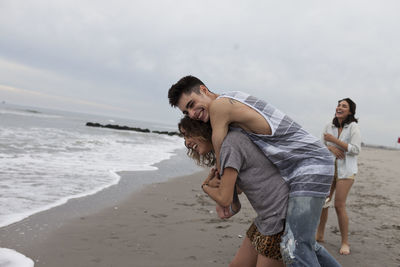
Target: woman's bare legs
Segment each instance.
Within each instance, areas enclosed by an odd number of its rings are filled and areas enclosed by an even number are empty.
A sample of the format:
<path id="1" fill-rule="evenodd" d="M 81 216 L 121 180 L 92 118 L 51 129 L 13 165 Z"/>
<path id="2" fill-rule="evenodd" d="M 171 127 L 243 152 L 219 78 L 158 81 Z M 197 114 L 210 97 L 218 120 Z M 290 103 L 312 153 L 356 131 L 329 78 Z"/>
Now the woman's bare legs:
<path id="1" fill-rule="evenodd" d="M 350 248 L 348 240 L 348 227 L 349 221 L 346 209 L 346 200 L 349 192 L 354 182 L 354 179 L 339 179 L 336 184 L 335 205 L 336 212 L 338 217 L 338 222 L 342 240 L 341 243 L 340 254 L 345 255 L 350 254 Z"/>
<path id="2" fill-rule="evenodd" d="M 259 254 L 257 252 L 251 243 L 250 239 L 246 236 L 242 243 L 241 247 L 240 247 L 231 263 L 230 263 L 229 267 L 284 267 L 282 259 L 280 261 L 269 258 Z"/>
<path id="3" fill-rule="evenodd" d="M 324 237 L 325 227 L 327 222 L 328 216 L 328 212 L 329 208 L 327 207 L 328 208 L 323 208 L 321 213 L 320 222 L 317 230 L 316 239 L 317 242 L 324 242 Z M 329 197 L 330 201 L 332 200 L 334 192 L 335 192 L 336 184 L 336 179 L 335 177 L 331 185 Z"/>
<path id="4" fill-rule="evenodd" d="M 251 243 L 250 239 L 246 236 L 242 243 L 241 247 L 240 247 L 231 263 L 230 263 L 229 267 L 242 267 L 240 266 L 247 267 L 255 267 L 257 263 L 257 258 L 258 254 L 257 252 Z"/>

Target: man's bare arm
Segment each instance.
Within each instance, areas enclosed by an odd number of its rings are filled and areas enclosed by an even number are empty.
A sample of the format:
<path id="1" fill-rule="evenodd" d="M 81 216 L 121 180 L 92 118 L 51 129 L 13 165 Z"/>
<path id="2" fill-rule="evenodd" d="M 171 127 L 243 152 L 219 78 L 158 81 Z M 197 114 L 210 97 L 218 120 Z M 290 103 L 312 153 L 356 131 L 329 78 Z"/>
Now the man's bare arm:
<path id="1" fill-rule="evenodd" d="M 216 167 L 220 173 L 220 150 L 224 139 L 228 133 L 229 125 L 231 122 L 230 114 L 233 107 L 232 102 L 226 100 L 228 99 L 219 99 L 214 101 L 210 108 L 210 120 L 212 128 L 212 142 L 214 150 L 216 157 Z"/>
<path id="2" fill-rule="evenodd" d="M 271 134 L 271 130 L 270 126 L 263 116 L 255 110 L 240 102 L 229 98 L 221 98 L 214 101 L 213 102 L 210 107 L 210 120 L 212 128 L 212 141 L 216 157 L 218 170 L 220 170 L 220 151 L 223 141 L 227 134 L 230 125 L 241 128 L 246 131 L 261 134 Z"/>

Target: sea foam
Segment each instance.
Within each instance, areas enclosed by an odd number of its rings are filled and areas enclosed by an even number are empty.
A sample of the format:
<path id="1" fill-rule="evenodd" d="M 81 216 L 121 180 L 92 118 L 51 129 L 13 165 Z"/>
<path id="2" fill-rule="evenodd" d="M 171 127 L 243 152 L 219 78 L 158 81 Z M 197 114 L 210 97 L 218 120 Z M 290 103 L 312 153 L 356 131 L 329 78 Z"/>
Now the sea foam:
<path id="1" fill-rule="evenodd" d="M 79 131 L 75 131 L 52 128 L 27 128 L 9 127 L 0 131 L 0 188 L 2 192 L 0 204 L 0 227 L 20 220 L 30 215 L 64 203 L 70 199 L 93 194 L 118 182 L 120 178 L 115 172 L 122 171 L 148 171 L 158 169 L 152 165 L 173 156 L 175 150 L 183 147 L 182 142 L 179 137 L 131 132 L 123 132 L 102 129 Z"/>
<path id="2" fill-rule="evenodd" d="M 3 267 L 32 267 L 34 266 L 34 262 L 29 258 L 19 253 L 14 250 L 6 248 L 0 248 L 0 266 Z"/>

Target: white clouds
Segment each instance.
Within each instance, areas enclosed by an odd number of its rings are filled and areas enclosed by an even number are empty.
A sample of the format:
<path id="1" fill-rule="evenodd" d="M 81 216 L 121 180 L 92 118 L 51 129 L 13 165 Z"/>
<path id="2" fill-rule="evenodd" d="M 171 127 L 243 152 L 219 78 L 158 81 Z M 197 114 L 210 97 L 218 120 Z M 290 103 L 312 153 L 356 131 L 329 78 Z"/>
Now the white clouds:
<path id="1" fill-rule="evenodd" d="M 180 0 L 118 1 L 31 1 L 3 0 L 0 4 L 0 81 L 7 85 L 64 97 L 85 100 L 131 110 L 130 114 L 122 112 L 118 115 L 133 116 L 142 111 L 147 118 L 175 122 L 178 115 L 169 108 L 166 96 L 169 86 L 187 73 L 198 76 L 217 92 L 228 90 L 243 90 L 263 98 L 292 115 L 309 129 L 317 131 L 329 120 L 338 99 L 350 96 L 358 103 L 360 118 L 378 116 L 393 125 L 398 121 L 395 117 L 399 110 L 395 99 L 400 99 L 398 69 L 400 58 L 399 18 L 397 14 L 400 4 L 396 1 L 337 1 L 333 2 L 319 1 L 186 1 Z M 378 142 L 374 134 L 368 135 L 374 131 L 373 121 L 368 120 L 368 131 L 365 135 L 371 143 Z M 370 106 L 380 106 L 379 112 L 370 111 Z"/>

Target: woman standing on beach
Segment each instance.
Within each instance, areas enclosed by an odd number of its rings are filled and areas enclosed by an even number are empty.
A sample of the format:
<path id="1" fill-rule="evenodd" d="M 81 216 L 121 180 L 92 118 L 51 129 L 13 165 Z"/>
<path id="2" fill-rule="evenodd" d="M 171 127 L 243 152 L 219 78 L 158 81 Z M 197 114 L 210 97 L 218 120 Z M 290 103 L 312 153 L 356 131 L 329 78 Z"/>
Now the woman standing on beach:
<path id="1" fill-rule="evenodd" d="M 289 189 L 278 170 L 265 156 L 253 142 L 238 128 L 231 128 L 226 137 L 221 148 L 221 176 L 219 180 L 214 168 L 201 187 L 217 204 L 218 215 L 222 218 L 228 218 L 240 211 L 240 203 L 236 191 L 243 190 L 258 216 L 248 230 L 247 234 L 233 260 L 229 266 L 251 267 L 272 266 L 283 266 L 282 257 L 280 251 L 280 245 L 287 210 Z M 216 163 L 211 138 L 212 133 L 210 124 L 184 117 L 179 124 L 179 129 L 185 139 L 185 144 L 188 148 L 188 155 L 196 160 L 199 165 L 211 167 Z"/>
<path id="2" fill-rule="evenodd" d="M 335 199 L 334 204 L 338 219 L 339 228 L 341 233 L 341 243 L 340 254 L 345 255 L 350 254 L 350 246 L 348 240 L 348 227 L 349 221 L 346 209 L 346 200 L 353 183 L 358 170 L 357 165 L 357 157 L 361 150 L 361 140 L 360 131 L 357 123 L 358 121 L 355 117 L 356 109 L 356 105 L 349 97 L 338 101 L 334 120 L 326 126 L 323 132 L 323 142 L 336 158 L 335 163 L 335 176 L 332 184 L 330 193 L 322 212 L 316 238 L 318 242 L 323 242 L 325 227 L 328 216 L 328 207 L 335 192 Z"/>

